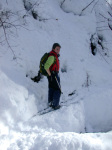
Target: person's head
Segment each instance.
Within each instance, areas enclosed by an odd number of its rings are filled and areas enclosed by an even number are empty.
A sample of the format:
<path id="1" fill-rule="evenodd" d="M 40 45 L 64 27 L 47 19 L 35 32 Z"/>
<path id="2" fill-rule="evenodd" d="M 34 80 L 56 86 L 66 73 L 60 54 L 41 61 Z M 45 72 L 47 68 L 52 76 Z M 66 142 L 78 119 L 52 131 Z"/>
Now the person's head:
<path id="1" fill-rule="evenodd" d="M 53 52 L 54 51 L 58 54 L 59 54 L 61 46 L 59 45 L 61 44 L 55 43 L 54 43 L 52 47 Z"/>

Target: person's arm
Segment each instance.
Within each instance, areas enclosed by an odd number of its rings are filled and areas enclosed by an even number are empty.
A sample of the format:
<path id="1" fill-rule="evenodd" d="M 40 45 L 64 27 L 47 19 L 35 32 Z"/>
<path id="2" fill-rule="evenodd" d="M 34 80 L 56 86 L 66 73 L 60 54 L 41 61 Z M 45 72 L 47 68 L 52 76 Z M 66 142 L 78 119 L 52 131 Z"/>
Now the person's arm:
<path id="1" fill-rule="evenodd" d="M 49 69 L 47 69 L 46 72 L 47 72 L 50 77 L 51 75 L 51 73 Z"/>
<path id="2" fill-rule="evenodd" d="M 55 59 L 54 56 L 50 56 L 49 58 L 48 56 L 48 59 L 45 64 L 44 67 L 44 68 L 48 74 L 50 77 L 51 75 L 50 69 L 49 69 L 52 64 L 53 64 Z"/>

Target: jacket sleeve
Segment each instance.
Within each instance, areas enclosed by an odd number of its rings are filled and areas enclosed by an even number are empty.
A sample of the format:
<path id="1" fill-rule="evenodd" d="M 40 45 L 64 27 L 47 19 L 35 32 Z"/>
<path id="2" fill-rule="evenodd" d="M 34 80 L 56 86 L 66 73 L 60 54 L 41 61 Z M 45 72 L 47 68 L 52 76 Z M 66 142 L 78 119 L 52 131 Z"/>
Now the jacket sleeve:
<path id="1" fill-rule="evenodd" d="M 44 65 L 44 69 L 47 70 L 49 69 L 52 64 L 53 64 L 55 60 L 54 56 L 49 56 L 48 59 Z"/>

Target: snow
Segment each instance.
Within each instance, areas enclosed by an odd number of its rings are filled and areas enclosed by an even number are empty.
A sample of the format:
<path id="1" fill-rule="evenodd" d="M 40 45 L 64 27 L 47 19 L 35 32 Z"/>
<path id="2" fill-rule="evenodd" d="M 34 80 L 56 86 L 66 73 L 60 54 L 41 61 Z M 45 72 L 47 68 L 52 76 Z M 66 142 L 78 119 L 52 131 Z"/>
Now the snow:
<path id="1" fill-rule="evenodd" d="M 14 26 L 7 28 L 6 33 L 8 41 L 12 49 L 9 46 L 6 41 L 3 28 L 0 25 L 0 31 L 1 35 L 0 40 L 0 88 L 1 86 L 0 95 L 0 150 L 78 150 L 112 150 L 112 98 L 112 82 L 111 78 L 112 74 L 112 55 L 111 46 L 112 32 L 108 27 L 108 30 L 103 30 L 99 31 L 99 27 L 103 27 L 108 25 L 108 21 L 103 18 L 99 13 L 108 18 L 110 16 L 106 11 L 111 11 L 110 7 L 104 0 L 100 1 L 95 1 L 84 11 L 82 13 L 82 9 L 92 2 L 90 0 L 82 1 L 70 0 L 72 1 L 65 0 L 65 2 L 61 0 L 42 0 L 44 1 L 36 0 L 26 0 L 28 8 L 30 3 L 34 4 L 36 2 L 37 5 L 31 10 L 27 12 L 24 7 L 24 1 L 11 0 L 11 2 L 2 0 L 0 3 L 0 11 L 10 10 L 16 15 L 11 15 L 7 21 L 10 21 L 16 25 L 20 25 L 15 28 Z M 38 83 L 35 83 L 29 78 L 37 75 L 39 68 L 39 62 L 42 55 L 46 52 L 50 51 L 53 43 L 59 42 L 61 46 L 60 57 L 60 71 L 61 85 L 63 93 L 59 102 L 63 102 L 67 101 L 60 109 L 40 116 L 38 115 L 32 118 L 33 115 L 47 107 L 48 87 L 48 83 L 45 77 Z M 102 50 L 101 46 L 97 44 L 97 52 L 95 56 L 92 55 L 90 47 L 90 39 L 93 34 L 94 36 L 94 43 L 98 41 L 99 36 L 103 38 L 101 42 L 105 48 Z M 31 11 L 35 11 L 38 15 L 37 20 L 33 18 Z M 12 50 L 17 58 L 13 60 L 13 55 Z M 107 1 L 111 4 L 112 4 L 112 1 Z M 75 93 L 72 95 L 69 93 Z"/>

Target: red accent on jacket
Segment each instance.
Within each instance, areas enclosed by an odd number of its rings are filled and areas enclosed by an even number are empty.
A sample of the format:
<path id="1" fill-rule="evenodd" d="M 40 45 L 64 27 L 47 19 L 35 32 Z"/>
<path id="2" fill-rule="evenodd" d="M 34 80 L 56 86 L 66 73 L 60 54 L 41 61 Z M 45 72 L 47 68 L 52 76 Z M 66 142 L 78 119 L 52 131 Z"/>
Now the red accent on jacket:
<path id="1" fill-rule="evenodd" d="M 60 66 L 58 57 L 56 52 L 52 51 L 49 53 L 49 56 L 54 56 L 56 58 L 56 62 L 50 66 L 50 71 L 53 72 L 51 71 L 59 72 L 59 68 Z"/>

